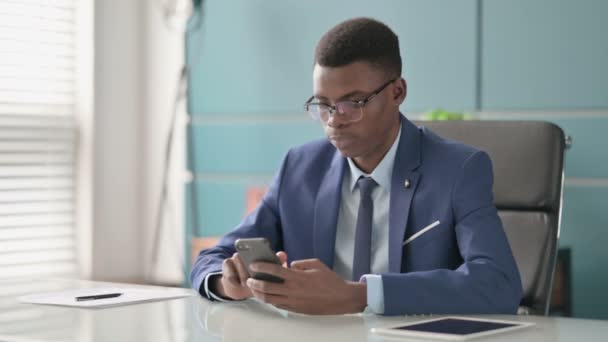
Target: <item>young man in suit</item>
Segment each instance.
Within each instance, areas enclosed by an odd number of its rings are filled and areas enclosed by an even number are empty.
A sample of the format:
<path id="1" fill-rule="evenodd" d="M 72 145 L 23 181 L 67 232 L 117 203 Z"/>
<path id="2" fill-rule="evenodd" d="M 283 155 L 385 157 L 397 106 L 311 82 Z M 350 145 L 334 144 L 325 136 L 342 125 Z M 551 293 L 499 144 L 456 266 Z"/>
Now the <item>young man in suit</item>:
<path id="1" fill-rule="evenodd" d="M 491 162 L 487 154 L 469 146 L 444 139 L 423 128 L 416 127 L 400 113 L 399 107 L 406 98 L 407 86 L 401 75 L 402 64 L 397 36 L 383 23 L 367 18 L 356 18 L 340 23 L 325 34 L 316 46 L 313 73 L 313 95 L 305 104 L 307 111 L 323 125 L 327 138 L 293 148 L 287 153 L 275 178 L 257 209 L 214 247 L 200 252 L 191 272 L 192 285 L 205 297 L 212 300 L 241 300 L 254 297 L 283 309 L 310 314 L 337 314 L 361 312 L 367 307 L 377 314 L 465 314 L 516 313 L 522 294 L 520 276 L 493 201 L 493 178 Z M 284 264 L 254 263 L 251 269 L 284 278 L 284 283 L 273 283 L 250 278 L 233 246 L 236 238 L 263 237 L 269 240 Z"/>

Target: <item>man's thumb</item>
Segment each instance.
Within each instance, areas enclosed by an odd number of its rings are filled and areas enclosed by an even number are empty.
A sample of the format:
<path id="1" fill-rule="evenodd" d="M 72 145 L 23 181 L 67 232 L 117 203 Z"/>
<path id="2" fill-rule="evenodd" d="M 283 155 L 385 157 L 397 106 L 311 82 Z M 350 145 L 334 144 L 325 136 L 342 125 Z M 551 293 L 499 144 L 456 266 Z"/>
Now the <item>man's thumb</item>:
<path id="1" fill-rule="evenodd" d="M 283 251 L 279 251 L 281 252 L 277 252 L 276 254 L 280 261 L 283 267 L 288 267 L 288 259 L 287 254 Z"/>

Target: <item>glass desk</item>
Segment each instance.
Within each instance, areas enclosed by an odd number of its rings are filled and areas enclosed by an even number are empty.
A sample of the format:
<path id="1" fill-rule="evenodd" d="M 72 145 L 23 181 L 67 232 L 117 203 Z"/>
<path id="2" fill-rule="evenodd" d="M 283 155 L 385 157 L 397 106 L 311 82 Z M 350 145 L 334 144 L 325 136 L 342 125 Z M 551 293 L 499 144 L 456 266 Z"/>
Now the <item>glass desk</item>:
<path id="1" fill-rule="evenodd" d="M 6 342 L 57 341 L 97 342 L 142 341 L 150 342 L 163 341 L 175 342 L 198 341 L 282 341 L 393 341 L 406 339 L 387 338 L 368 332 L 373 327 L 384 326 L 425 319 L 429 316 L 385 317 L 369 314 L 334 316 L 309 316 L 289 313 L 252 300 L 228 304 L 212 303 L 196 295 L 185 298 L 102 309 L 85 309 L 24 304 L 17 301 L 15 297 L 32 293 L 81 288 L 116 286 L 144 286 L 61 279 L 0 281 L 0 341 Z M 608 334 L 608 321 L 531 316 L 474 316 L 535 322 L 537 326 L 518 331 L 475 341 L 606 341 Z M 183 289 L 186 294 L 195 291 Z"/>

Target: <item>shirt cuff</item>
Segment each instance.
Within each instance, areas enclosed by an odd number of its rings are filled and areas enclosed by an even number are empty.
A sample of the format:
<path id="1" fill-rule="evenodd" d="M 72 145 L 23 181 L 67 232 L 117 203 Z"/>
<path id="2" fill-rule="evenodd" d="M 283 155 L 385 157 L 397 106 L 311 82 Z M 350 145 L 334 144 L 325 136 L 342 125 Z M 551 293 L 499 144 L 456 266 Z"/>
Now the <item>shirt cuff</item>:
<path id="1" fill-rule="evenodd" d="M 204 285 L 203 287 L 205 296 L 209 299 L 221 302 L 231 302 L 231 300 L 223 298 L 218 295 L 214 294 L 209 288 L 209 281 L 212 276 L 220 275 L 221 277 L 222 273 L 223 272 L 215 272 L 207 274 L 207 275 L 204 280 Z"/>
<path id="2" fill-rule="evenodd" d="M 384 314 L 384 298 L 383 283 L 381 275 L 368 274 L 362 276 L 361 281 L 367 283 L 367 303 L 368 307 L 373 313 L 378 314 Z"/>

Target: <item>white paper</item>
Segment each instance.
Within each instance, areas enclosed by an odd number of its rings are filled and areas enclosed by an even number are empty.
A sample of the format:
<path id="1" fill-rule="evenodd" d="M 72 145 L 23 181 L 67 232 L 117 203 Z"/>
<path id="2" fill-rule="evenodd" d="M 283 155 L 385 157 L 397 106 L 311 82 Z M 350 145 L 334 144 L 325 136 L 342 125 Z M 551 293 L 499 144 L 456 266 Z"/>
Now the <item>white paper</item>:
<path id="1" fill-rule="evenodd" d="M 87 308 L 100 308 L 118 306 L 146 302 L 172 299 L 181 298 L 193 295 L 192 291 L 174 288 L 160 289 L 150 289 L 127 287 L 98 287 L 94 288 L 76 289 L 62 291 L 33 294 L 18 297 L 17 300 L 23 303 L 65 306 Z M 120 297 L 83 301 L 76 301 L 76 297 L 106 294 L 111 293 L 122 293 Z"/>
<path id="2" fill-rule="evenodd" d="M 4 335 L 0 335 L 0 341 L 5 342 L 44 342 L 44 341 L 36 339 L 32 339 L 19 336 L 12 336 Z"/>

